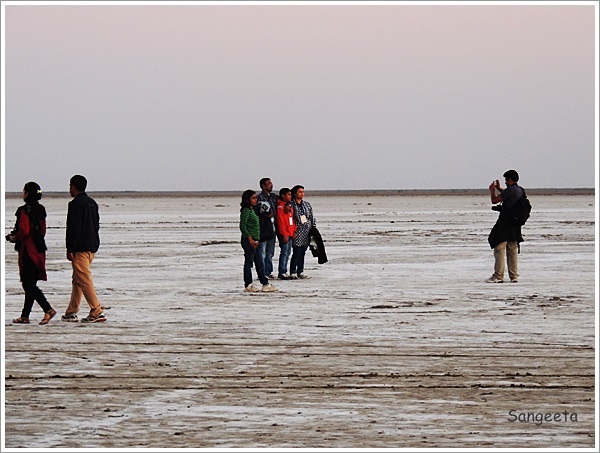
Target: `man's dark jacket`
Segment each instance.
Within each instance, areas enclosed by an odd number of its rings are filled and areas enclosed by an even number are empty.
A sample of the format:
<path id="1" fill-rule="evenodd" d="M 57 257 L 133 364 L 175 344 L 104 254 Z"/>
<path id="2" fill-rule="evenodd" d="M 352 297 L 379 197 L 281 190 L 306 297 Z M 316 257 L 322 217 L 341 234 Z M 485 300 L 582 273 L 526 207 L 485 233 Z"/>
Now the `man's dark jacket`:
<path id="1" fill-rule="evenodd" d="M 488 238 L 489 245 L 492 249 L 503 242 L 512 241 L 519 243 L 523 242 L 524 240 L 521 233 L 521 227 L 512 225 L 507 215 L 508 210 L 503 209 L 500 214 L 496 223 L 492 229 Z"/>
<path id="2" fill-rule="evenodd" d="M 263 242 L 271 240 L 275 238 L 275 229 L 273 220 L 269 213 L 261 213 L 259 204 L 256 206 L 255 211 L 259 218 L 260 236 L 259 241 Z"/>
<path id="3" fill-rule="evenodd" d="M 100 243 L 99 234 L 99 211 L 97 203 L 84 192 L 75 196 L 73 200 L 68 204 L 67 224 L 66 235 L 66 244 L 67 252 L 88 252 L 95 253 L 98 251 Z"/>

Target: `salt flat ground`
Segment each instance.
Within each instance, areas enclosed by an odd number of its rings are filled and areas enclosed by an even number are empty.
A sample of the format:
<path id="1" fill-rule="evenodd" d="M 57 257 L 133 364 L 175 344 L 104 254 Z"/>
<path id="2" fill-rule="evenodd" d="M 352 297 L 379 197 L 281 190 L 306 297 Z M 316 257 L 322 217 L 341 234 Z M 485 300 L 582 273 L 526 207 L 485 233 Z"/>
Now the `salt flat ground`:
<path id="1" fill-rule="evenodd" d="M 5 447 L 117 448 L 132 447 L 304 447 L 395 448 L 416 447 L 595 447 L 595 217 L 593 196 L 532 196 L 533 216 L 524 229 L 519 284 L 486 284 L 494 262 L 486 238 L 496 218 L 485 196 L 445 196 L 309 197 L 326 244 L 329 262 L 323 266 L 307 255 L 307 270 L 312 280 L 276 283 L 279 293 L 254 295 L 243 293 L 238 198 L 97 198 L 101 211 L 101 247 L 93 266 L 94 279 L 109 322 L 89 325 L 61 322 L 57 316 L 48 326 L 38 326 L 42 311 L 35 305 L 31 325 L 14 325 L 9 322 L 20 314 L 22 299 L 15 252 L 7 245 L 5 264 Z M 70 267 L 64 256 L 64 228 L 68 198 L 43 199 L 48 212 L 48 281 L 39 284 L 59 313 L 65 312 L 70 292 Z M 7 230 L 12 226 L 19 200 L 6 200 Z M 525 419 L 527 414 L 552 414 L 552 421 Z M 87 315 L 85 300 L 80 315 Z"/>

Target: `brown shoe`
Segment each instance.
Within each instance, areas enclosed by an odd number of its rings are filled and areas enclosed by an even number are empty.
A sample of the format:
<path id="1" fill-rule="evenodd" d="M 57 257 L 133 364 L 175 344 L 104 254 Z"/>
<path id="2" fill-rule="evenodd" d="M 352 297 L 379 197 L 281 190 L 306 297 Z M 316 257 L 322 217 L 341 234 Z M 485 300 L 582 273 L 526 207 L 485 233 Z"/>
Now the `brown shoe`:
<path id="1" fill-rule="evenodd" d="M 20 317 L 12 320 L 13 323 L 22 324 L 28 324 L 30 323 L 29 318 Z"/>
<path id="2" fill-rule="evenodd" d="M 52 309 L 45 313 L 45 314 L 42 320 L 39 324 L 39 325 L 43 325 L 48 324 L 51 319 L 55 316 L 57 312 L 53 309 Z"/>

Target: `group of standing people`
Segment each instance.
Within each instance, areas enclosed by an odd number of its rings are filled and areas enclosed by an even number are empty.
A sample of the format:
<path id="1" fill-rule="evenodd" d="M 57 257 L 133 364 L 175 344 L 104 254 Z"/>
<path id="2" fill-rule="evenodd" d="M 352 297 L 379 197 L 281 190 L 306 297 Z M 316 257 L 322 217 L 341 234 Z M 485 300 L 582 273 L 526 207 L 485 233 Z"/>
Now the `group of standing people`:
<path id="1" fill-rule="evenodd" d="M 106 321 L 103 309 L 98 299 L 92 279 L 91 265 L 100 245 L 99 234 L 99 211 L 97 203 L 86 193 L 87 179 L 79 174 L 70 178 L 69 191 L 73 198 L 68 205 L 66 236 L 66 257 L 73 267 L 71 300 L 61 320 L 69 322 L 79 322 L 78 315 L 82 295 L 86 300 L 90 308 L 89 315 L 80 320 L 84 323 L 93 323 Z M 19 273 L 25 295 L 24 305 L 20 317 L 12 320 L 15 324 L 29 324 L 34 301 L 38 303 L 45 313 L 40 325 L 47 324 L 57 313 L 37 285 L 38 280 L 47 281 L 46 262 L 46 248 L 45 240 L 47 215 L 44 206 L 39 203 L 42 197 L 41 187 L 36 182 L 29 182 L 23 187 L 22 198 L 25 204 L 17 209 L 15 229 L 5 238 L 14 244 L 18 254 Z"/>
<path id="2" fill-rule="evenodd" d="M 242 195 L 240 217 L 241 245 L 244 251 L 244 265 L 243 272 L 245 292 L 273 292 L 278 290 L 268 279 L 291 280 L 311 278 L 304 271 L 305 254 L 311 242 L 311 235 L 318 234 L 312 207 L 304 198 L 304 187 L 300 185 L 280 189 L 278 197 L 273 192 L 273 184 L 270 178 L 264 178 L 259 181 L 261 190 L 259 194 L 248 188 Z M 80 320 L 86 323 L 105 322 L 106 318 L 96 293 L 91 274 L 91 265 L 99 248 L 99 211 L 97 203 L 86 194 L 87 180 L 81 174 L 70 178 L 69 191 L 73 198 L 68 205 L 66 236 L 66 256 L 73 269 L 71 298 L 62 320 L 69 322 L 79 322 L 78 315 L 82 295 L 86 300 L 90 308 L 89 315 Z M 36 182 L 29 182 L 23 187 L 22 198 L 25 204 L 17 209 L 15 229 L 5 238 L 14 244 L 18 254 L 19 274 L 25 294 L 24 305 L 20 317 L 13 319 L 13 323 L 28 324 L 34 301 L 38 302 L 45 315 L 39 324 L 47 324 L 57 313 L 37 285 L 38 280 L 47 280 L 46 265 L 46 210 L 39 202 L 42 197 L 41 187 Z M 524 190 L 518 185 L 519 175 L 514 169 L 504 173 L 506 188 L 502 188 L 498 180 L 489 184 L 491 203 L 500 205 L 493 207 L 501 213 L 489 237 L 490 246 L 494 249 L 495 262 L 493 275 L 485 282 L 492 283 L 503 283 L 506 258 L 510 282 L 517 283 L 519 277 L 517 263 L 519 244 L 523 241 L 520 224 L 516 226 L 509 221 L 507 214 L 516 203 L 525 196 Z M 273 261 L 276 240 L 278 239 L 280 251 L 277 269 L 278 274 L 275 278 Z M 254 266 L 262 289 L 253 284 L 252 271 Z"/>
<path id="3" fill-rule="evenodd" d="M 311 204 L 304 200 L 304 188 L 301 184 L 290 188 L 285 187 L 279 190 L 279 197 L 273 193 L 273 184 L 270 178 L 262 178 L 259 182 L 261 191 L 258 195 L 254 190 L 248 189 L 242 194 L 240 218 L 241 244 L 244 251 L 244 283 L 246 292 L 257 292 L 261 291 L 253 282 L 251 269 L 255 266 L 258 279 L 262 285 L 262 291 L 267 292 L 278 291 L 277 287 L 269 283 L 269 279 L 290 280 L 311 278 L 304 271 L 305 255 L 310 243 L 311 230 L 317 227 Z M 273 273 L 275 268 L 273 262 L 276 240 L 279 242 L 280 253 L 277 268 L 277 277 Z"/>

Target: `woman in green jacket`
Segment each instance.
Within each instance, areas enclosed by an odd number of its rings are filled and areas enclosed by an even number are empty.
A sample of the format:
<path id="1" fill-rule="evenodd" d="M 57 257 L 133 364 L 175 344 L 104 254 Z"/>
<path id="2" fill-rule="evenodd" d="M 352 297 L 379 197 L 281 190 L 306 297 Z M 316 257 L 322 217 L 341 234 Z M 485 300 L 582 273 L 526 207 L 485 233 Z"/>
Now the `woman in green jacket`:
<path id="1" fill-rule="evenodd" d="M 248 189 L 242 195 L 240 218 L 241 244 L 244 251 L 245 260 L 244 263 L 244 275 L 245 291 L 250 292 L 257 292 L 262 291 L 252 283 L 252 268 L 254 263 L 260 281 L 263 286 L 262 292 L 271 292 L 279 290 L 275 286 L 271 285 L 264 273 L 263 264 L 256 252 L 259 245 L 260 231 L 259 218 L 255 211 L 257 200 L 257 196 L 255 191 Z"/>

